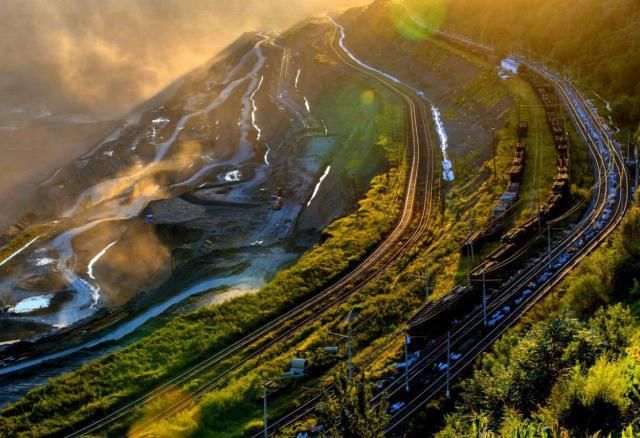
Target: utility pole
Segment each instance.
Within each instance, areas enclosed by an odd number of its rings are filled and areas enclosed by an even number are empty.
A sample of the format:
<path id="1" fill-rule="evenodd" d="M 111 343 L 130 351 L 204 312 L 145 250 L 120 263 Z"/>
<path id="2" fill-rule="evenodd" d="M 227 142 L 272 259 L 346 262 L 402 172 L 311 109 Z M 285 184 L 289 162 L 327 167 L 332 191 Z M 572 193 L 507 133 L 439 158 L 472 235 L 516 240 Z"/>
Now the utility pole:
<path id="1" fill-rule="evenodd" d="M 637 192 L 638 184 L 638 147 L 636 144 L 635 149 L 635 186 Z"/>
<path id="2" fill-rule="evenodd" d="M 531 220 L 534 216 L 534 189 L 533 184 L 530 189 L 530 208 L 531 214 L 530 212 Z"/>
<path id="3" fill-rule="evenodd" d="M 550 229 L 550 225 L 548 221 L 547 225 L 547 229 L 548 247 L 548 262 L 549 270 L 551 267 L 551 248 Z"/>
<path id="4" fill-rule="evenodd" d="M 450 347 L 450 330 L 448 330 L 447 335 L 447 357 L 446 378 L 446 396 L 448 400 L 450 397 L 450 354 L 451 356 Z"/>
<path id="5" fill-rule="evenodd" d="M 495 133 L 495 128 L 492 128 L 492 146 L 493 158 L 494 178 L 494 182 L 498 183 L 497 182 L 497 172 L 496 159 L 497 149 Z"/>
<path id="6" fill-rule="evenodd" d="M 473 239 L 471 239 L 470 242 L 470 250 L 471 262 L 470 269 L 472 264 L 473 266 L 474 260 L 474 254 L 473 243 Z M 471 224 L 469 224 L 469 233 L 470 237 L 471 237 L 473 230 L 473 228 Z"/>
<path id="7" fill-rule="evenodd" d="M 264 417 L 263 421 L 264 425 L 264 438 L 268 438 L 268 421 L 267 400 L 267 396 L 268 392 L 267 385 L 267 380 L 263 380 L 263 411 Z"/>
<path id="8" fill-rule="evenodd" d="M 473 244 L 472 227 L 469 223 L 469 248 L 467 254 L 469 257 L 467 261 L 468 269 L 467 275 L 469 284 L 471 283 L 471 272 L 473 267 L 474 253 L 473 248 Z"/>
<path id="9" fill-rule="evenodd" d="M 410 341 L 409 334 L 408 336 L 408 332 L 405 328 L 405 341 L 404 345 L 405 363 L 405 389 L 408 393 L 410 389 L 409 384 L 409 378 L 408 371 L 409 367 L 408 354 L 408 345 Z"/>
<path id="10" fill-rule="evenodd" d="M 429 300 L 429 277 L 428 266 L 426 266 L 425 269 L 425 304 L 427 304 Z"/>
<path id="11" fill-rule="evenodd" d="M 353 192 L 354 200 L 355 213 L 356 217 L 359 215 L 358 200 L 358 195 L 356 179 L 354 174 L 351 174 L 350 177 L 351 179 Z"/>
<path id="12" fill-rule="evenodd" d="M 348 379 L 349 383 L 351 383 L 353 375 L 352 357 L 351 336 L 351 321 L 349 317 L 347 332 L 348 354 Z"/>
<path id="13" fill-rule="evenodd" d="M 486 282 L 485 273 L 484 269 L 482 273 L 483 293 L 482 299 L 483 305 L 483 318 L 484 326 L 487 327 L 487 309 L 486 288 Z"/>
<path id="14" fill-rule="evenodd" d="M 348 317 L 347 324 L 347 335 L 339 333 L 332 332 L 328 332 L 329 334 L 343 338 L 346 338 L 347 342 L 348 362 L 348 382 L 351 383 L 353 376 L 352 351 L 352 340 L 351 317 L 351 312 Z"/>

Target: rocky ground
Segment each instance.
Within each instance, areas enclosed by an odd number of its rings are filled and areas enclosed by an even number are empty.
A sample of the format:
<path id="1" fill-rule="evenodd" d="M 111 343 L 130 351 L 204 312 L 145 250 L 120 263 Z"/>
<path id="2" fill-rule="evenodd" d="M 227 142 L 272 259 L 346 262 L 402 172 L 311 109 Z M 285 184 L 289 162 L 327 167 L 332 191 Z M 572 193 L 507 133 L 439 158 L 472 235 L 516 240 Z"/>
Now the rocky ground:
<path id="1" fill-rule="evenodd" d="M 64 167 L 39 189 L 39 198 L 46 201 L 29 221 L 56 224 L 53 231 L 0 268 L 0 292 L 14 305 L 32 297 L 54 295 L 49 306 L 20 314 L 11 307 L 0 319 L 3 329 L 2 342 L 33 335 L 33 329 L 21 330 L 29 323 L 40 331 L 66 327 L 44 351 L 60 348 L 59 337 L 71 333 L 64 344 L 76 344 L 97 325 L 101 329 L 186 291 L 202 293 L 202 287 L 193 287 L 215 279 L 239 282 L 245 270 L 253 289 L 319 239 L 321 230 L 335 218 L 352 210 L 355 202 L 367 188 L 369 179 L 382 169 L 383 156 L 370 154 L 376 136 L 368 138 L 352 150 L 340 151 L 342 126 L 327 127 L 320 113 L 314 111 L 323 89 L 336 77 L 333 64 L 316 60 L 331 55 L 325 43 L 326 25 L 323 20 L 308 22 L 283 36 L 245 35 L 208 67 L 192 73 L 164 102 L 121 126 L 78 159 Z M 344 163 L 363 155 L 371 158 L 358 177 L 358 184 L 337 191 L 348 179 Z M 269 251 L 271 265 L 257 276 L 251 269 L 256 253 Z M 362 120 L 360 131 L 371 128 L 371 120 Z M 307 41 L 319 41 L 310 51 Z M 15 345 L 7 356 L 21 349 Z"/>

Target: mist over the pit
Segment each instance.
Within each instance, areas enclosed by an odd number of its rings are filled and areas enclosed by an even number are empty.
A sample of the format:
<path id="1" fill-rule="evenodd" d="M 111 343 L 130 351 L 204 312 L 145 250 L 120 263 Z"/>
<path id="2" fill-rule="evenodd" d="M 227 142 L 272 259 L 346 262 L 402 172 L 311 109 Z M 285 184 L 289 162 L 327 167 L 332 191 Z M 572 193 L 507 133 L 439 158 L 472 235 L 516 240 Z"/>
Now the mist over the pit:
<path id="1" fill-rule="evenodd" d="M 281 30 L 308 16 L 330 10 L 366 3 L 362 0 L 179 0 L 4 0 L 0 6 L 0 125 L 20 122 L 26 119 L 64 112 L 99 118 L 117 117 L 156 93 L 179 76 L 204 63 L 243 32 L 257 30 Z"/>
<path id="2" fill-rule="evenodd" d="M 12 0 L 2 0 L 0 4 L 0 157 L 0 224 L 0 233 L 33 207 L 31 199 L 39 183 L 45 180 L 59 168 L 84 153 L 114 130 L 119 120 L 133 109 L 167 87 L 182 75 L 206 63 L 244 32 L 283 30 L 309 16 L 366 3 L 366 0 Z"/>

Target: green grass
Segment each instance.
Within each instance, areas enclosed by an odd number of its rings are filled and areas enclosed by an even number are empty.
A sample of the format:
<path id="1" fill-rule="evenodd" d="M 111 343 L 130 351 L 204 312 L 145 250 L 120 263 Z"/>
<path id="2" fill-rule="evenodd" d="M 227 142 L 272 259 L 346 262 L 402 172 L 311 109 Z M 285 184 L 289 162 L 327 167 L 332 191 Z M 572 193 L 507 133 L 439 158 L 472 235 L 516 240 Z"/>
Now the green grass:
<path id="1" fill-rule="evenodd" d="M 458 245 L 466 234 L 471 218 L 485 216 L 496 196 L 490 184 L 482 184 L 479 190 L 476 182 L 486 181 L 488 164 L 484 164 L 483 171 L 470 181 L 458 180 L 453 183 L 452 192 L 463 196 L 449 195 L 446 215 L 437 221 L 418 246 L 342 306 L 330 310 L 318 322 L 300 331 L 287 341 L 263 353 L 259 360 L 252 360 L 233 373 L 221 387 L 210 392 L 203 402 L 176 418 L 158 424 L 153 433 L 163 435 L 162 431 L 183 425 L 188 434 L 206 436 L 215 433 L 222 436 L 239 436 L 257 432 L 261 425 L 260 383 L 265 376 L 276 380 L 287 367 L 291 357 L 306 357 L 314 366 L 311 376 L 301 381 L 286 384 L 287 389 L 270 397 L 270 410 L 275 417 L 301 401 L 301 387 L 322 387 L 331 373 L 343 367 L 345 358 L 344 347 L 338 357 L 327 357 L 323 352 L 323 347 L 341 342 L 328 332 L 342 330 L 340 322 L 352 307 L 360 310 L 354 324 L 359 326 L 354 331 L 354 361 L 361 364 L 376 346 L 389 344 L 369 370 L 372 376 L 383 374 L 390 363 L 399 355 L 397 329 L 423 303 L 423 281 L 417 277 L 422 274 L 425 264 L 429 265 L 432 278 L 430 299 L 436 299 L 448 293 L 455 283 L 456 266 L 459 262 Z M 482 90 L 478 98 L 488 103 L 497 101 L 503 91 Z M 340 97 L 341 104 L 354 103 L 360 94 L 359 90 L 347 89 Z M 385 112 L 376 123 L 385 123 L 394 131 L 394 115 Z M 400 152 L 400 148 L 387 148 L 393 142 L 393 135 L 380 141 L 388 150 Z M 497 86 L 487 77 L 482 77 L 483 83 Z M 390 162 L 397 163 L 401 159 L 399 154 L 395 158 L 389 157 Z M 352 114 L 344 113 L 337 116 L 349 120 Z M 508 159 L 510 163 L 513 152 L 511 148 Z M 214 377 L 214 373 L 200 378 Z M 478 198 L 486 200 L 478 203 Z"/>
<path id="2" fill-rule="evenodd" d="M 520 108 L 520 120 L 526 120 L 529 124 L 529 135 L 524 141 L 526 145 L 527 153 L 523 178 L 519 193 L 521 200 L 520 205 L 514 215 L 514 222 L 519 224 L 537 213 L 538 207 L 543 205 L 550 194 L 553 180 L 557 173 L 555 144 L 546 119 L 546 112 L 532 85 L 521 77 L 513 77 L 505 81 Z M 509 118 L 510 134 L 507 147 L 511 150 L 511 160 L 515 151 L 517 120 L 517 111 L 512 111 Z M 532 191 L 534 195 L 534 204 L 532 213 L 530 200 Z M 502 174 L 507 175 L 508 169 Z"/>
<path id="3" fill-rule="evenodd" d="M 523 77 L 512 77 L 503 81 L 495 75 L 488 77 L 482 75 L 466 87 L 466 92 L 474 96 L 474 101 L 489 108 L 507 94 L 518 104 L 508 111 L 505 126 L 496 133 L 496 159 L 497 179 L 493 174 L 493 164 L 491 159 L 484 163 L 479 172 L 474 164 L 478 159 L 478 154 L 470 154 L 461 161 L 454 163 L 458 170 L 458 177 L 465 180 L 466 184 L 454 188 L 447 197 L 448 207 L 456 208 L 459 199 L 466 200 L 470 197 L 475 198 L 475 215 L 468 220 L 476 231 L 486 225 L 491 216 L 491 208 L 498 203 L 498 197 L 507 189 L 509 181 L 508 174 L 515 150 L 518 120 L 525 120 L 529 122 L 529 132 L 525 142 L 527 150 L 524 175 L 519 191 L 520 200 L 511 216 L 507 219 L 505 229 L 516 226 L 531 217 L 531 193 L 533 192 L 533 214 L 544 204 L 551 193 L 553 180 L 557 173 L 555 144 L 546 119 L 546 112 L 532 85 Z M 589 197 L 588 191 L 593 183 L 593 174 L 586 144 L 580 138 L 572 125 L 568 122 L 567 127 L 571 141 L 571 161 L 573 202 L 578 204 Z M 469 257 L 460 257 L 456 280 L 461 283 L 465 283 L 470 268 Z M 476 264 L 497 246 L 497 240 L 485 243 L 475 258 Z M 466 100 L 458 103 L 469 106 L 470 102 Z M 468 59 L 472 61 L 477 61 L 472 54 Z M 443 43 L 442 47 L 448 47 L 448 43 Z"/>
<path id="4" fill-rule="evenodd" d="M 83 367 L 75 372 L 52 380 L 48 385 L 29 392 L 24 399 L 0 411 L 0 434 L 12 435 L 33 430 L 36 434 L 59 433 L 80 422 L 98 416 L 155 386 L 199 359 L 219 349 L 312 294 L 359 260 L 389 229 L 398 211 L 404 179 L 404 112 L 383 91 L 374 89 L 376 98 L 372 103 L 362 97 L 362 82 L 326 93 L 317 110 L 334 119 L 328 123 L 343 127 L 339 133 L 349 141 L 376 141 L 385 152 L 391 169 L 388 174 L 375 177 L 365 198 L 360 204 L 359 213 L 336 221 L 325 230 L 326 240 L 303 256 L 296 265 L 280 273 L 258 293 L 173 319 L 165 326 L 127 348 Z M 419 245 L 345 304 L 326 313 L 321 320 L 237 370 L 195 407 L 167 421 L 159 422 L 153 432 L 164 436 L 209 435 L 240 436 L 261 426 L 260 381 L 265 376 L 275 377 L 284 372 L 291 357 L 304 355 L 316 366 L 312 375 L 273 397 L 271 404 L 274 413 L 283 412 L 301 399 L 301 386 L 322 386 L 328 374 L 344 366 L 344 349 L 335 359 L 322 354 L 322 346 L 339 343 L 328 331 L 341 330 L 339 323 L 353 306 L 359 308 L 360 328 L 354 332 L 355 361 L 360 364 L 376 345 L 389 345 L 378 357 L 368 372 L 373 376 L 382 374 L 400 353 L 397 329 L 423 302 L 423 280 L 417 278 L 428 264 L 431 278 L 431 300 L 446 295 L 457 282 L 458 266 L 464 263 L 458 252 L 458 246 L 466 234 L 470 223 L 485 220 L 496 197 L 504 188 L 490 180 L 491 162 L 485 162 L 480 169 L 470 163 L 479 156 L 470 156 L 467 171 L 459 172 L 447 195 L 445 213 L 426 234 Z M 508 92 L 486 71 L 478 79 L 477 102 L 484 105 L 495 103 Z M 498 152 L 505 157 L 504 168 L 511 160 L 514 145 L 505 135 Z M 372 118 L 376 121 L 365 133 L 345 128 L 357 123 L 359 118 Z M 131 423 L 129 419 L 114 430 L 113 434 L 124 434 Z M 143 419 L 151 415 L 157 405 L 138 413 L 135 418 Z M 199 378 L 215 377 L 219 369 Z M 176 393 L 189 393 L 187 388 L 176 388 Z M 158 404 L 171 402 L 172 395 Z M 348 163 L 355 169 L 357 163 Z"/>
<path id="5" fill-rule="evenodd" d="M 322 387 L 330 374 L 344 366 L 345 352 L 343 347 L 338 357 L 327 357 L 322 347 L 341 343 L 328 332 L 342 330 L 340 323 L 351 308 L 359 308 L 359 315 L 354 324 L 359 326 L 354 331 L 354 361 L 359 364 L 379 345 L 388 345 L 368 371 L 373 376 L 383 373 L 390 362 L 396 360 L 399 351 L 396 347 L 399 338 L 396 331 L 408 317 L 418 309 L 424 300 L 423 280 L 419 279 L 427 263 L 430 267 L 432 300 L 446 295 L 455 284 L 455 267 L 459 261 L 458 246 L 465 235 L 469 218 L 487 213 L 476 202 L 477 187 L 471 187 L 473 194 L 455 199 L 455 205 L 449 205 L 445 218 L 440 218 L 426 234 L 419 245 L 343 305 L 327 312 L 321 320 L 297 333 L 290 339 L 263 353 L 259 360 L 251 360 L 231 375 L 221 387 L 210 392 L 203 402 L 176 418 L 158 424 L 153 433 L 162 435 L 162 431 L 183 424 L 190 434 L 203 437 L 214 433 L 221 436 L 239 436 L 257 432 L 261 425 L 260 383 L 265 376 L 277 381 L 280 374 L 285 371 L 292 357 L 306 357 L 314 367 L 311 376 L 303 380 L 285 384 L 288 388 L 270 397 L 269 407 L 274 417 L 300 402 L 305 391 L 302 387 Z M 389 162 L 394 163 L 401 161 L 403 149 L 389 147 L 394 136 L 382 139 L 380 143 L 399 153 L 395 158 L 389 156 Z M 389 122 L 400 114 L 384 111 L 377 121 L 378 125 L 386 122 L 388 126 L 396 126 L 398 122 Z M 341 98 L 342 103 L 353 102 L 360 94 L 358 90 L 348 90 Z M 463 180 L 454 182 L 454 190 L 467 185 Z M 352 115 L 344 114 L 340 116 L 348 119 Z M 200 378 L 214 377 L 214 373 Z"/>

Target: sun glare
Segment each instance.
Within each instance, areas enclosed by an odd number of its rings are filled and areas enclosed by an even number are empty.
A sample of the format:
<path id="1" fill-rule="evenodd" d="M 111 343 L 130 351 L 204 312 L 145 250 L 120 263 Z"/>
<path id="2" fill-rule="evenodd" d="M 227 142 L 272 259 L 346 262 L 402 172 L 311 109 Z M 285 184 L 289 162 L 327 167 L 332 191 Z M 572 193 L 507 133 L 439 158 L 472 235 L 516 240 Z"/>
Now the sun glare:
<path id="1" fill-rule="evenodd" d="M 400 0 L 393 2 L 390 8 L 390 17 L 397 31 L 403 36 L 408 39 L 416 41 L 424 40 L 429 38 L 440 29 L 445 17 L 445 8 L 443 0 Z"/>
<path id="2" fill-rule="evenodd" d="M 362 92 L 360 97 L 361 101 L 361 103 L 365 105 L 369 105 L 373 103 L 375 98 L 374 92 L 370 90 L 365 90 L 367 91 Z"/>

